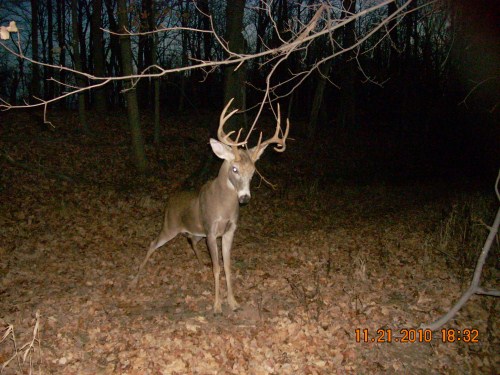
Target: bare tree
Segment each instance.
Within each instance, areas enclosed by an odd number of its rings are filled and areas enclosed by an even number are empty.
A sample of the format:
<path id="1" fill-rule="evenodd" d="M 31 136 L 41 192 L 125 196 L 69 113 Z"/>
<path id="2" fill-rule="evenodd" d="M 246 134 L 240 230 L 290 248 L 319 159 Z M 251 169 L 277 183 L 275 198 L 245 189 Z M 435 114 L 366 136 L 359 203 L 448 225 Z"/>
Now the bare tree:
<path id="1" fill-rule="evenodd" d="M 32 15 L 31 22 L 31 28 L 32 50 L 32 56 L 34 61 L 39 61 L 39 37 L 38 33 L 39 27 L 38 28 L 39 18 L 39 4 L 38 0 L 31 0 L 31 11 Z M 32 66 L 31 89 L 31 93 L 33 97 L 40 97 L 40 79 L 39 64 L 33 64 Z"/>
<path id="2" fill-rule="evenodd" d="M 102 20 L 102 0 L 94 0 L 92 3 L 91 30 L 92 45 L 91 45 L 93 65 L 94 65 L 94 74 L 97 76 L 105 76 L 105 60 L 103 43 Z M 105 90 L 103 87 L 94 90 L 94 99 L 95 109 L 99 112 L 104 112 L 106 109 L 106 95 Z"/>
<path id="3" fill-rule="evenodd" d="M 6 102 L 1 103 L 2 109 L 25 108 L 29 106 L 44 106 L 70 96 L 98 88 L 110 83 L 131 82 L 127 92 L 134 88 L 142 78 L 156 78 L 174 73 L 184 74 L 195 69 L 202 69 L 207 75 L 219 68 L 229 67 L 228 72 L 242 72 L 247 64 L 252 61 L 257 61 L 262 72 L 266 72 L 263 86 L 254 87 L 261 96 L 257 104 L 248 109 L 257 109 L 251 126 L 252 130 L 267 104 L 279 101 L 293 93 L 315 72 L 324 64 L 340 56 L 348 54 L 350 59 L 359 63 L 358 58 L 362 53 L 369 52 L 389 36 L 388 24 L 396 19 L 400 19 L 409 11 L 414 12 L 428 5 L 424 4 L 409 9 L 414 0 L 407 0 L 395 9 L 395 13 L 388 15 L 387 6 L 395 0 L 387 0 L 355 8 L 355 0 L 344 1 L 345 7 L 342 11 L 328 3 L 317 4 L 313 2 L 300 15 L 311 14 L 308 19 L 297 19 L 289 16 L 289 12 L 297 7 L 287 8 L 283 3 L 280 14 L 286 13 L 287 22 L 275 22 L 273 12 L 272 3 L 263 1 L 259 2 L 259 13 L 268 15 L 271 34 L 275 40 L 276 45 L 272 47 L 263 41 L 260 52 L 248 53 L 234 45 L 245 45 L 234 41 L 242 41 L 241 26 L 234 38 L 228 33 L 226 39 L 217 32 L 212 15 L 205 15 L 210 22 L 210 30 L 189 27 L 182 14 L 180 20 L 181 24 L 145 32 L 133 33 L 127 28 L 118 33 L 113 14 L 113 1 L 105 0 L 110 27 L 106 32 L 110 35 L 110 44 L 119 36 L 123 46 L 123 37 L 140 36 L 163 33 L 187 36 L 197 33 L 210 35 L 218 49 L 225 52 L 223 59 L 221 53 L 216 53 L 202 59 L 191 57 L 190 61 L 182 60 L 180 66 L 149 66 L 136 73 L 131 69 L 116 76 L 103 77 L 88 73 L 81 69 L 53 66 L 53 68 L 82 78 L 90 84 L 71 87 L 65 85 L 65 91 L 56 97 L 27 105 L 12 105 Z M 323 38 L 329 45 L 330 53 L 310 59 L 312 45 Z M 14 56 L 34 64 L 46 66 L 47 64 L 28 57 L 21 50 L 17 51 L 4 43 L 0 43 L 3 48 Z M 353 94 L 347 88 L 342 89 L 347 92 L 346 102 L 354 105 Z M 241 17 L 243 7 L 236 12 L 232 9 L 229 19 Z M 239 84 L 237 88 L 241 94 L 245 92 L 245 84 Z M 116 54 L 117 46 L 111 46 L 111 55 Z M 350 75 L 356 74 L 353 63 Z M 359 73 L 370 79 L 363 70 Z M 348 86 L 353 79 L 343 83 Z M 362 26 L 355 28 L 357 21 Z M 182 50 L 187 51 L 183 42 Z M 326 76 L 328 83 L 332 78 Z M 363 20 L 370 16 L 368 22 Z M 294 58 L 294 64 L 289 63 Z"/>
<path id="4" fill-rule="evenodd" d="M 160 81 L 160 77 L 154 78 L 154 84 L 153 88 L 154 92 L 154 144 L 159 147 L 160 141 Z M 158 42 L 158 34 L 155 33 L 153 36 L 153 45 L 151 49 L 151 61 L 153 65 L 158 65 L 158 55 L 157 51 L 159 43 Z M 154 1 L 152 1 L 151 13 L 149 21 L 150 29 L 152 30 L 155 23 L 156 17 L 154 10 Z"/>
<path id="5" fill-rule="evenodd" d="M 108 71 L 110 72 L 114 71 L 118 75 L 123 75 L 122 68 L 120 61 L 121 52 L 119 39 L 115 37 L 111 37 L 109 40 L 109 65 Z M 118 22 L 115 17 L 115 7 L 116 3 L 112 0 L 104 0 L 104 4 L 106 8 L 106 15 L 108 19 L 110 31 L 115 32 L 119 32 Z M 118 104 L 118 99 L 112 96 L 110 105 L 112 106 Z M 121 88 L 121 82 L 115 82 L 117 91 Z"/>
<path id="6" fill-rule="evenodd" d="M 323 96 L 327 81 L 327 77 L 329 76 L 331 65 L 331 60 L 318 69 L 318 75 L 316 87 L 314 91 L 314 95 L 313 99 L 311 112 L 309 121 L 308 136 L 309 139 L 314 139 L 316 135 L 317 126 L 321 107 L 323 103 Z"/>
<path id="7" fill-rule="evenodd" d="M 126 92 L 127 108 L 129 127 L 131 134 L 132 149 L 133 161 L 139 173 L 144 173 L 147 168 L 147 161 L 144 146 L 144 141 L 139 116 L 139 111 L 137 97 L 137 93 L 134 86 L 130 82 L 126 88 Z M 121 57 L 123 73 L 126 77 L 133 75 L 132 58 L 132 51 L 131 47 L 130 36 L 126 35 L 121 35 L 120 39 Z M 128 24 L 126 0 L 118 0 L 118 20 L 120 29 L 124 34 L 128 29 Z"/>
<path id="8" fill-rule="evenodd" d="M 337 113 L 337 120 L 338 126 L 342 129 L 352 129 L 355 123 L 356 98 L 355 91 L 356 71 L 354 63 L 355 54 L 355 50 L 350 50 L 343 55 L 344 61 L 339 78 L 341 82 L 340 101 Z M 355 24 L 351 22 L 345 25 L 342 31 L 342 45 L 343 49 L 347 49 L 351 46 L 355 44 L 357 37 L 356 35 Z M 348 18 L 350 14 L 354 14 L 356 7 L 356 0 L 343 0 L 343 13 L 341 17 L 343 19 Z"/>
<path id="9" fill-rule="evenodd" d="M 47 61 L 50 66 L 54 64 L 54 55 L 53 36 L 54 32 L 53 27 L 54 22 L 53 21 L 53 0 L 46 0 L 47 14 L 47 35 L 48 33 L 47 41 L 48 57 Z M 46 77 L 47 83 L 47 91 L 45 94 L 46 97 L 50 98 L 54 96 L 54 84 L 53 80 L 47 80 L 48 77 Z"/>
<path id="10" fill-rule="evenodd" d="M 59 53 L 59 57 L 58 66 L 66 66 L 66 41 L 65 37 L 66 21 L 65 15 L 66 11 L 66 1 L 56 1 L 57 35 L 58 47 Z M 58 80 L 60 83 L 59 88 L 64 87 L 66 80 L 66 70 L 58 70 Z M 60 103 L 64 105 L 64 99 Z M 60 90 L 58 90 L 58 95 L 60 95 Z"/>
<path id="11" fill-rule="evenodd" d="M 79 30 L 78 25 L 78 17 L 77 0 L 71 0 L 72 33 L 72 45 L 75 67 L 76 71 L 83 71 L 81 57 L 78 33 Z M 78 95 L 78 109 L 80 125 L 82 127 L 83 131 L 88 132 L 88 127 L 85 110 L 85 104 L 84 91 Z M 85 83 L 82 76 L 80 74 L 77 78 L 77 82 L 80 87 L 84 87 Z"/>
<path id="12" fill-rule="evenodd" d="M 239 0 L 235 1 L 228 1 L 226 7 L 226 39 L 229 50 L 235 53 L 240 54 L 244 53 L 245 43 L 242 33 L 243 25 L 243 17 L 245 4 L 245 0 Z M 244 111 L 246 108 L 246 87 L 245 83 L 246 77 L 246 69 L 244 65 L 238 65 L 237 67 L 233 66 L 226 66 L 224 70 L 224 102 L 226 103 L 232 98 L 234 98 L 234 107 Z M 236 116 L 229 120 L 227 128 L 233 130 L 245 127 L 245 123 L 244 116 Z"/>

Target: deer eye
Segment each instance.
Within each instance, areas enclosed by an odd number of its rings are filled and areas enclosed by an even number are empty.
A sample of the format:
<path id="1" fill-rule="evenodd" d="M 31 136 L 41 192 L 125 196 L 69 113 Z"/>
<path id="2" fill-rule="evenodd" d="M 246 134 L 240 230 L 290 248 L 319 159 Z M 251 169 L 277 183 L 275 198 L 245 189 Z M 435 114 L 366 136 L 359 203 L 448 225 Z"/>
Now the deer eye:
<path id="1" fill-rule="evenodd" d="M 236 174 L 238 174 L 239 173 L 237 168 L 233 166 L 232 168 L 232 172 Z"/>

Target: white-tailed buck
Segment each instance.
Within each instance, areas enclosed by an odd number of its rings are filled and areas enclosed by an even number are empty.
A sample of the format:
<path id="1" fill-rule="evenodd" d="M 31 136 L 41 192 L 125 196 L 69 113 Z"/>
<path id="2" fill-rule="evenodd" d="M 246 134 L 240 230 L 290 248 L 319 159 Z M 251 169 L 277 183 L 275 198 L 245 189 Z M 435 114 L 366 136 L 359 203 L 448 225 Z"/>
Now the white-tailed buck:
<path id="1" fill-rule="evenodd" d="M 132 282 L 132 286 L 136 286 L 140 273 L 150 257 L 156 250 L 179 234 L 185 234 L 189 239 L 196 255 L 201 264 L 200 256 L 196 245 L 201 239 L 206 237 L 212 263 L 215 282 L 214 314 L 222 313 L 220 295 L 220 271 L 217 238 L 222 236 L 222 254 L 227 286 L 227 297 L 230 308 L 235 311 L 239 306 L 234 297 L 231 282 L 231 263 L 230 256 L 234 233 L 236 229 L 239 213 L 239 204 L 246 204 L 250 199 L 250 183 L 255 170 L 255 164 L 269 144 L 276 144 L 275 150 L 281 152 L 285 150 L 289 127 L 288 118 L 286 129 L 283 135 L 280 125 L 280 114 L 278 105 L 278 118 L 274 136 L 263 142 L 261 132 L 257 146 L 249 149 L 247 145 L 247 141 L 239 142 L 240 131 L 235 141 L 231 137 L 234 131 L 225 134 L 223 127 L 225 123 L 237 110 L 227 113 L 233 99 L 231 99 L 220 115 L 220 120 L 217 134 L 219 141 L 210 138 L 210 144 L 213 151 L 218 157 L 224 160 L 217 177 L 203 185 L 199 192 L 182 192 L 171 197 L 166 207 L 163 226 L 157 238 L 151 242 L 146 256 Z M 246 148 L 237 148 L 242 146 Z"/>

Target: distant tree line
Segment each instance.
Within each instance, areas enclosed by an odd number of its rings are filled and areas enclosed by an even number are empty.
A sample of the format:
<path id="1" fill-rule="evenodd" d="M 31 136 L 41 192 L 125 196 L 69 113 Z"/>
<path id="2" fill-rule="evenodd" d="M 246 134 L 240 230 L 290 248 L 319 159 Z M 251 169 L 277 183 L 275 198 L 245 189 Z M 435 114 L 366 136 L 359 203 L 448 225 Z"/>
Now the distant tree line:
<path id="1" fill-rule="evenodd" d="M 238 108 L 252 108 L 262 100 L 261 90 L 269 79 L 275 87 L 272 94 L 293 117 L 307 120 L 304 136 L 314 140 L 320 128 L 330 126 L 348 135 L 374 123 L 390 129 L 410 145 L 413 139 L 439 139 L 439 133 L 467 132 L 463 114 L 470 120 L 479 115 L 487 124 L 497 120 L 498 86 L 498 29 L 495 19 L 499 12 L 485 2 L 450 1 L 396 0 L 309 42 L 293 53 L 269 76 L 273 66 L 268 58 L 252 58 L 234 71 L 235 65 L 228 65 L 215 69 L 195 69 L 141 80 L 125 96 L 120 93 L 130 84 L 120 79 L 79 96 L 80 113 L 86 110 L 104 111 L 126 105 L 129 111 L 153 110 L 155 99 L 162 103 L 161 108 L 172 112 L 203 108 L 221 107 L 232 96 Z M 209 0 L 33 0 L 25 1 L 3 0 L 0 6 L 0 25 L 15 19 L 20 26 L 23 52 L 34 60 L 48 64 L 66 66 L 101 77 L 113 77 L 140 72 L 154 64 L 163 68 L 186 67 L 201 61 L 225 60 L 227 53 L 216 40 L 213 33 L 192 31 L 188 29 L 214 31 L 225 39 L 233 52 L 256 54 L 279 46 L 297 36 L 312 20 L 323 0 L 243 0 L 231 1 Z M 0 49 L 0 96 L 11 104 L 58 96 L 69 85 L 85 86 L 85 79 L 51 67 L 31 64 Z M 377 2 L 365 0 L 338 0 L 327 2 L 329 7 L 318 22 L 317 28 L 337 24 Z M 355 45 L 381 20 L 389 21 L 359 44 Z M 57 103 L 62 107 L 77 107 L 76 99 L 70 97 Z M 291 78 L 311 69 L 315 71 L 299 84 Z M 344 52 L 320 65 L 314 64 L 339 50 Z M 115 36 L 101 29 L 117 33 L 132 32 L 141 35 Z M 146 33 L 163 27 L 178 29 L 157 33 Z M 155 127 L 155 141 L 159 141 L 159 129 Z M 143 143 L 139 132 L 136 147 Z M 237 126 L 246 124 L 243 116 Z"/>

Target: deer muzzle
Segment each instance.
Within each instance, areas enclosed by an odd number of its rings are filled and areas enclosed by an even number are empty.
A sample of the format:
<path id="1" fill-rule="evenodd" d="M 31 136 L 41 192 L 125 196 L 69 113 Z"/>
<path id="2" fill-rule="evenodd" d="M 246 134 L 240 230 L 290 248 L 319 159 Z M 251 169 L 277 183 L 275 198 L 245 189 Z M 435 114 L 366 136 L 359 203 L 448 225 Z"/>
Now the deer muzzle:
<path id="1" fill-rule="evenodd" d="M 245 194 L 238 196 L 239 203 L 242 204 L 247 204 L 249 201 L 251 197 L 250 194 Z"/>

